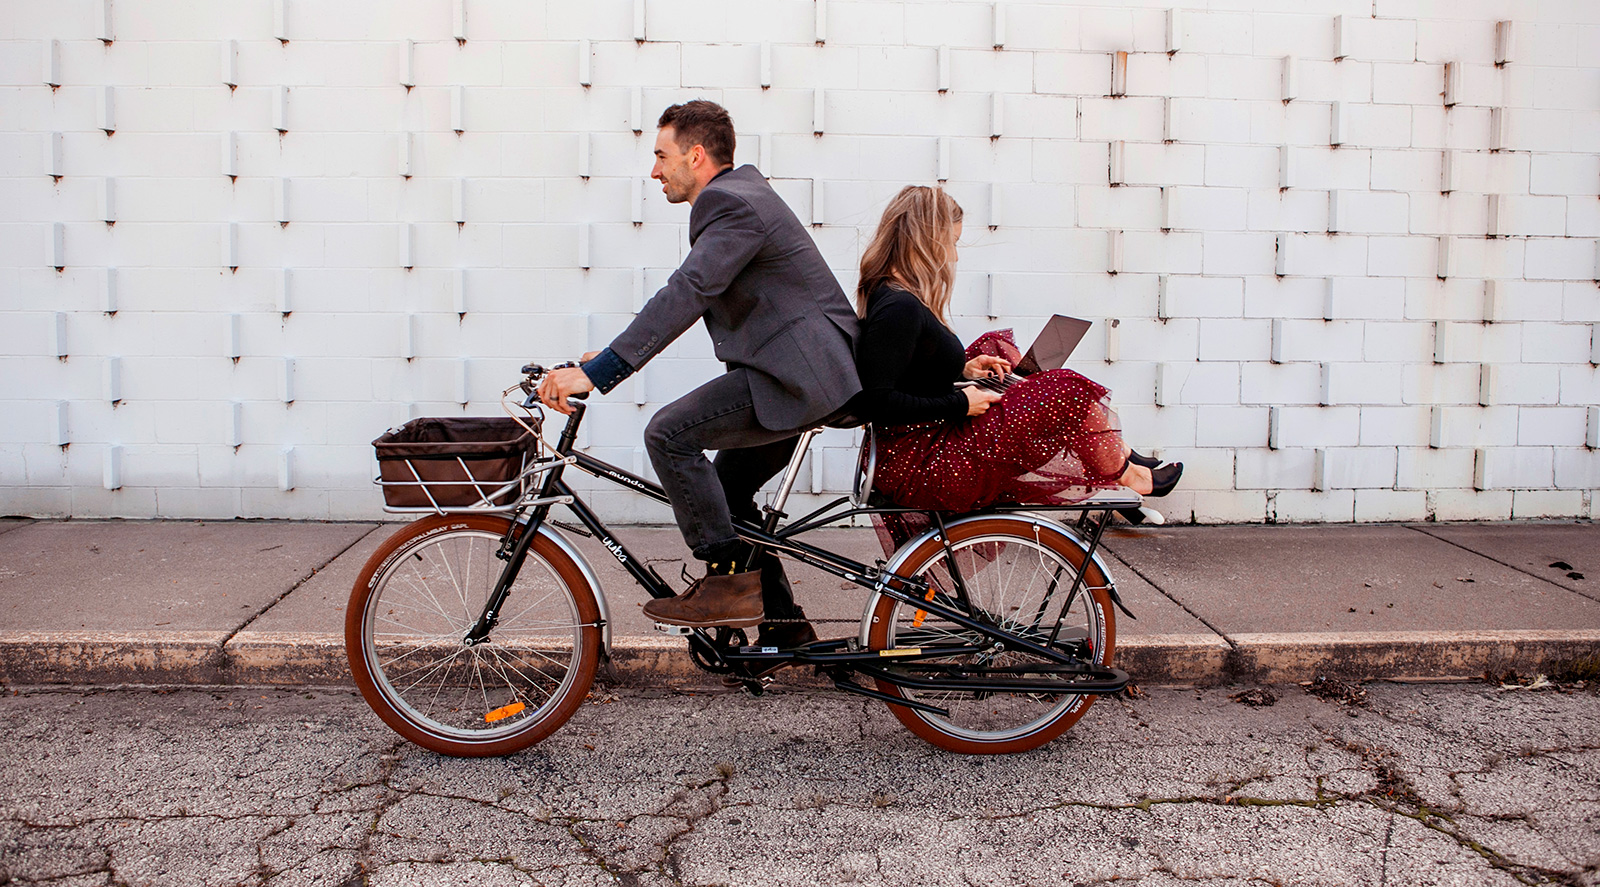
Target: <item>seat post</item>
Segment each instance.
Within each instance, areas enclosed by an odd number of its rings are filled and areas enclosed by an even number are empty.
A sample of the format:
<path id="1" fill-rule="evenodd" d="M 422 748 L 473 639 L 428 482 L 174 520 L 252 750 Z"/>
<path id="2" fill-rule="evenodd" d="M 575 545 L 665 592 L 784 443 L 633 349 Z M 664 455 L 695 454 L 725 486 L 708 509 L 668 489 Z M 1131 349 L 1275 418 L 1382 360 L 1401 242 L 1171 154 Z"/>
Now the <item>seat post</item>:
<path id="1" fill-rule="evenodd" d="M 802 433 L 797 440 L 796 446 L 772 504 L 766 507 L 765 531 L 770 533 L 775 530 L 779 519 L 784 516 L 783 510 L 794 485 L 799 469 L 813 439 L 819 432 L 821 428 L 813 428 Z"/>

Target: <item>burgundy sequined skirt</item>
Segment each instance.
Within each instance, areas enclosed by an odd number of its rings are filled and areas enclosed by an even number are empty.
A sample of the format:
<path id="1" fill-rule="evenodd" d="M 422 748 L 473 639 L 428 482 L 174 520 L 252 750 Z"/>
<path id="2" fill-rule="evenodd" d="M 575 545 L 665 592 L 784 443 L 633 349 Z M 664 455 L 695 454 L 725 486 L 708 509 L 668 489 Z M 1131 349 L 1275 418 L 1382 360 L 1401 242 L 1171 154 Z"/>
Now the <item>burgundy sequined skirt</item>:
<path id="1" fill-rule="evenodd" d="M 878 463 L 873 487 L 892 505 L 964 513 L 999 503 L 1040 504 L 1071 504 L 1101 489 L 1118 487 L 1125 460 L 1118 419 L 1109 402 L 1109 390 L 1075 371 L 1058 369 L 1034 374 L 1013 385 L 983 414 L 958 420 L 878 429 Z M 1009 330 L 988 332 L 966 349 L 968 360 L 982 354 L 996 355 L 1015 363 L 1020 357 Z M 886 548 L 899 545 L 927 524 L 916 516 L 886 515 L 877 521 Z"/>

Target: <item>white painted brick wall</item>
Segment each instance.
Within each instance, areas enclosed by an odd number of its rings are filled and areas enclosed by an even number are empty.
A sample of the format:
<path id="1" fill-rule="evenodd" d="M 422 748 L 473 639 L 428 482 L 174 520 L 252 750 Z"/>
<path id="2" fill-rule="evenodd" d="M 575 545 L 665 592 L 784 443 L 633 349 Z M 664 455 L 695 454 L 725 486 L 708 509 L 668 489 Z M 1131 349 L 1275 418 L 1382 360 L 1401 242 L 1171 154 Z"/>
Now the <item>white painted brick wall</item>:
<path id="1" fill-rule="evenodd" d="M 1470 489 L 1474 465 L 1474 451 L 1470 448 L 1433 449 L 1429 448 L 1399 447 L 1398 452 L 1397 488 L 1411 490 Z"/>
<path id="2" fill-rule="evenodd" d="M 1286 406 L 1279 408 L 1278 437 L 1277 443 L 1280 448 L 1323 446 L 1356 446 L 1359 442 L 1359 410 L 1354 406 L 1320 407 Z"/>
<path id="3" fill-rule="evenodd" d="M 1594 330 L 1600 316 L 1600 74 L 1592 15 L 1575 7 L 1392 4 L 1239 2 L 1182 12 L 1177 53 L 1169 53 L 1164 6 L 1008 4 L 1000 49 L 992 5 L 829 0 L 824 34 L 814 4 L 609 0 L 580 4 L 468 0 L 459 44 L 446 6 L 292 5 L 280 43 L 268 6 L 114 8 L 111 45 L 74 6 L 16 6 L 0 34 L 0 340 L 0 511 L 38 515 L 370 517 L 378 513 L 368 440 L 414 414 L 491 414 L 519 364 L 604 345 L 687 254 L 686 213 L 647 181 L 654 120 L 665 104 L 700 96 L 724 102 L 739 125 L 739 162 L 758 163 L 805 222 L 847 291 L 883 204 L 903 184 L 942 177 L 968 213 L 952 321 L 962 337 L 1009 325 L 1026 341 L 1053 312 L 1097 321 L 1071 365 L 1111 386 L 1129 438 L 1191 466 L 1168 509 L 1196 520 L 1387 520 L 1575 516 L 1592 512 L 1600 471 L 1588 415 L 1600 398 Z M 655 408 L 720 370 L 698 330 L 594 407 L 585 443 L 631 468 L 643 425 Z M 833 434 L 810 459 L 801 486 L 838 491 L 850 479 L 851 439 Z M 590 486 L 608 518 L 662 521 L 665 509 Z M 1495 21 L 1515 18 L 1517 54 L 1496 66 Z M 1125 96 L 1111 97 L 1113 53 L 1129 52 Z M 1445 62 L 1461 65 L 1453 107 L 1444 107 Z M 293 490 L 279 489 L 284 448 L 293 447 Z M 106 400 L 108 365 L 118 367 L 118 405 Z M 60 41 L 51 89 L 41 54 Z M 1117 353 L 1107 354 L 1106 318 L 1119 320 Z M 121 486 L 104 489 L 113 446 Z M 1120 142 L 1120 179 L 1108 166 Z"/>

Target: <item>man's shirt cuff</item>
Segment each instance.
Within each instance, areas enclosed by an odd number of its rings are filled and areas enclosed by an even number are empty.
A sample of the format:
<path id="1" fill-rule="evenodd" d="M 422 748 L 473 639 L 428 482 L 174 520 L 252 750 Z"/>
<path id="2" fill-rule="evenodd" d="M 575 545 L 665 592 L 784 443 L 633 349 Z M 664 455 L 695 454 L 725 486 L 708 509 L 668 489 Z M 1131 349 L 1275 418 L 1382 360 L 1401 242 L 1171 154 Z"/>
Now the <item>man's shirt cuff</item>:
<path id="1" fill-rule="evenodd" d="M 581 368 L 602 395 L 608 393 L 617 385 L 633 373 L 634 369 L 617 355 L 611 348 L 607 347 L 592 359 L 582 364 Z"/>

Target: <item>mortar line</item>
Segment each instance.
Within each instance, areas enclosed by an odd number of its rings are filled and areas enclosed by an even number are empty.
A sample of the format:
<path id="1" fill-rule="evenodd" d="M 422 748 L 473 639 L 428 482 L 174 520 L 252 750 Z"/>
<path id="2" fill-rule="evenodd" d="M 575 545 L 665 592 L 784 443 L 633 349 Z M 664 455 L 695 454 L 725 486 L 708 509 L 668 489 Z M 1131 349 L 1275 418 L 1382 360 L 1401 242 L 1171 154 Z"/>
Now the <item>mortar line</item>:
<path id="1" fill-rule="evenodd" d="M 225 650 L 228 643 L 239 633 L 275 606 L 301 587 L 318 573 L 372 534 L 384 529 L 387 524 L 377 524 L 368 533 L 359 535 L 355 539 L 324 561 L 294 583 L 286 590 L 258 610 L 225 636 L 219 644 L 218 650 Z"/>
<path id="2" fill-rule="evenodd" d="M 1230 649 L 1235 651 L 1239 649 L 1238 644 L 1230 637 L 1216 626 L 1169 593 L 1155 581 L 1124 558 L 1108 545 L 1101 546 L 1124 566 L 1160 593 L 1225 641 L 1229 645 Z"/>
<path id="3" fill-rule="evenodd" d="M 1501 560 L 1493 556 L 1471 548 L 1444 537 L 1435 534 L 1423 528 L 1407 524 L 1405 527 L 1459 548 L 1470 553 L 1524 574 L 1551 585 L 1564 591 L 1570 592 L 1600 604 L 1600 599 L 1575 589 L 1569 588 L 1523 567 Z"/>

